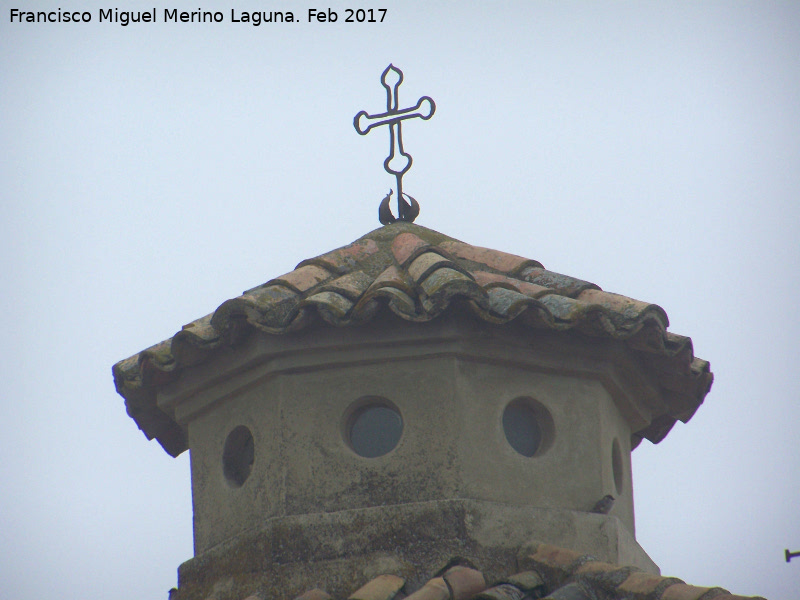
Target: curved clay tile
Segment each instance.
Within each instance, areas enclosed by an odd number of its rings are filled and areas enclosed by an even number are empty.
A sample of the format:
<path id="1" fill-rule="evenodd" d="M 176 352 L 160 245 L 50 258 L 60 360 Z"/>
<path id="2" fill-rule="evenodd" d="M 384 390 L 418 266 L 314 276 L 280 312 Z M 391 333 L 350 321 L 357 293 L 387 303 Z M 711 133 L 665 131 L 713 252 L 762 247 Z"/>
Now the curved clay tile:
<path id="1" fill-rule="evenodd" d="M 456 257 L 479 264 L 509 275 L 514 275 L 527 268 L 543 268 L 540 262 L 515 255 L 472 245 L 457 241 L 447 241 L 440 244 L 440 247 Z"/>
<path id="2" fill-rule="evenodd" d="M 529 600 L 539 598 L 567 600 L 713 600 L 764 600 L 764 598 L 735 595 L 720 587 L 702 587 L 690 585 L 676 577 L 664 576 L 642 571 L 634 567 L 603 562 L 593 556 L 534 541 L 519 551 L 515 561 L 518 572 L 487 584 L 482 571 L 459 565 L 451 567 L 439 576 L 435 576 L 414 591 L 406 580 L 395 575 L 380 575 L 370 580 L 349 596 L 348 600 L 455 600 Z M 319 589 L 312 589 L 294 600 L 330 600 L 331 596 Z"/>

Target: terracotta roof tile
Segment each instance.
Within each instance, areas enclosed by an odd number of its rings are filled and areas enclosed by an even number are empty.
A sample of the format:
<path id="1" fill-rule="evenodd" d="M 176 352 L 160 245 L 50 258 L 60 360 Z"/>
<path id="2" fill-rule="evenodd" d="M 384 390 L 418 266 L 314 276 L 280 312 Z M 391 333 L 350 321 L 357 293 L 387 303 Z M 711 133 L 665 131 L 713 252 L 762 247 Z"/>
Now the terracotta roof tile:
<path id="1" fill-rule="evenodd" d="M 301 302 L 303 306 L 315 306 L 319 313 L 325 321 L 333 325 L 340 325 L 347 324 L 348 316 L 355 303 L 339 293 L 328 291 L 323 291 L 310 296 Z"/>
<path id="2" fill-rule="evenodd" d="M 479 571 L 475 569 L 458 565 L 450 568 L 444 573 L 443 578 L 449 588 L 451 600 L 469 600 L 481 592 L 486 588 L 486 583 L 483 574 Z"/>
<path id="3" fill-rule="evenodd" d="M 186 449 L 185 432 L 155 405 L 156 388 L 174 380 L 185 367 L 196 365 L 216 355 L 222 347 L 235 344 L 255 330 L 276 336 L 301 329 L 322 321 L 340 327 L 368 322 L 380 311 L 388 311 L 408 321 L 428 322 L 456 305 L 467 305 L 480 320 L 498 324 L 516 323 L 521 326 L 554 331 L 574 331 L 585 335 L 620 340 L 637 354 L 650 379 L 663 391 L 668 413 L 657 415 L 648 427 L 635 433 L 636 439 L 645 438 L 657 444 L 678 420 L 687 421 L 704 399 L 713 379 L 707 362 L 694 357 L 691 339 L 667 332 L 667 314 L 656 305 L 602 291 L 596 284 L 545 270 L 537 261 L 464 243 L 418 225 L 399 222 L 375 230 L 350 245 L 300 263 L 296 269 L 223 303 L 214 313 L 190 323 L 173 337 L 113 366 L 113 373 L 118 392 L 125 398 L 128 411 L 149 439 L 156 438 L 169 453 L 175 456 Z"/>
<path id="4" fill-rule="evenodd" d="M 730 593 L 721 588 L 715 588 L 699 587 L 680 583 L 668 587 L 661 596 L 660 600 L 712 600 L 712 598 L 723 596 L 726 598 L 730 598 Z"/>
<path id="5" fill-rule="evenodd" d="M 414 284 L 406 271 L 402 270 L 397 265 L 391 265 L 378 275 L 374 280 L 366 293 L 368 295 L 377 293 L 377 290 L 386 287 L 394 287 L 408 295 L 414 295 Z"/>
<path id="6" fill-rule="evenodd" d="M 614 322 L 615 329 L 629 333 L 635 333 L 628 328 L 641 328 L 643 320 L 647 318 L 657 319 L 662 330 L 668 326 L 668 318 L 664 310 L 660 306 L 639 301 L 617 294 L 605 292 L 597 289 L 585 289 L 578 294 L 578 300 L 588 305 L 593 310 L 599 310 Z"/>
<path id="7" fill-rule="evenodd" d="M 634 572 L 618 586 L 618 590 L 629 595 L 634 600 L 645 600 L 646 598 L 659 597 L 663 592 L 666 587 L 683 582 L 675 578 L 667 578 L 647 573 L 639 572 Z"/>
<path id="8" fill-rule="evenodd" d="M 592 579 L 601 583 L 606 588 L 617 588 L 630 578 L 630 574 L 635 571 L 634 567 L 610 565 L 607 563 L 593 560 L 585 563 L 575 570 L 575 575 L 581 576 Z"/>
<path id="9" fill-rule="evenodd" d="M 504 252 L 473 246 L 454 240 L 444 242 L 439 246 L 455 256 L 494 269 L 501 273 L 513 275 L 527 268 L 543 268 L 540 262 Z"/>
<path id="10" fill-rule="evenodd" d="M 536 572 L 541 576 L 550 588 L 567 579 L 571 575 L 572 569 L 581 566 L 577 562 L 582 556 L 572 551 L 558 547 L 545 544 L 534 543 L 532 548 L 523 548 L 518 559 L 518 563 L 521 568 Z"/>
<path id="11" fill-rule="evenodd" d="M 577 582 L 571 582 L 550 592 L 546 597 L 545 600 L 597 600 L 596 594 L 591 591 L 585 584 Z"/>
<path id="12" fill-rule="evenodd" d="M 332 600 L 332 596 L 326 592 L 317 588 L 308 591 L 299 596 L 294 600 Z M 252 598 L 258 598 L 253 596 Z"/>
<path id="13" fill-rule="evenodd" d="M 383 299 L 388 300 L 388 307 L 393 313 L 411 321 L 424 321 L 428 320 L 427 315 L 419 311 L 413 297 L 405 291 L 396 287 L 387 285 L 374 290 L 371 294 L 370 299 L 378 300 Z"/>
<path id="14" fill-rule="evenodd" d="M 239 317 L 243 318 L 252 325 L 258 328 L 265 327 L 280 330 L 289 328 L 298 311 L 301 295 L 297 292 L 280 284 L 274 284 L 261 289 L 247 293 L 237 298 L 229 300 L 222 304 L 212 316 L 211 321 L 212 326 L 218 331 L 224 331 L 228 328 L 231 321 Z"/>
<path id="15" fill-rule="evenodd" d="M 517 291 L 508 289 L 503 287 L 491 287 L 487 291 L 489 315 L 481 315 L 484 319 L 493 321 L 499 324 L 507 322 L 533 308 L 540 310 L 545 319 L 549 315 L 545 306 L 537 300 Z"/>
<path id="16" fill-rule="evenodd" d="M 506 583 L 501 583 L 483 591 L 477 598 L 481 600 L 521 600 L 526 597 L 526 592 L 516 586 Z M 534 596 L 538 598 L 542 596 Z"/>
<path id="17" fill-rule="evenodd" d="M 397 262 L 401 266 L 405 266 L 410 259 L 414 258 L 425 249 L 431 245 L 412 233 L 405 232 L 396 236 L 392 243 L 391 248 L 393 254 Z"/>
<path id="18" fill-rule="evenodd" d="M 302 293 L 331 278 L 332 274 L 327 270 L 314 264 L 307 264 L 291 272 L 270 281 L 266 285 L 280 284 L 289 288 L 298 293 Z"/>
<path id="19" fill-rule="evenodd" d="M 596 285 L 589 282 L 546 270 L 542 268 L 530 268 L 523 271 L 518 275 L 521 280 L 525 281 L 549 288 L 564 296 L 575 297 L 581 292 L 587 289 L 601 289 Z"/>
<path id="20" fill-rule="evenodd" d="M 609 564 L 573 551 L 545 544 L 533 543 L 531 547 L 525 548 L 520 552 L 519 565 L 539 574 L 547 584 L 547 598 L 571 598 L 570 594 L 588 593 L 590 598 L 603 598 L 609 600 L 711 600 L 718 597 L 722 600 L 732 600 L 744 597 L 734 596 L 722 588 L 705 588 L 688 585 L 679 579 L 642 572 L 634 567 Z M 563 596 L 561 591 L 576 584 L 580 589 L 574 588 Z M 753 597 L 748 600 L 756 600 L 761 597 Z"/>
<path id="21" fill-rule="evenodd" d="M 364 293 L 371 285 L 374 280 L 361 271 L 353 271 L 321 286 L 320 291 L 332 291 L 341 295 L 354 302 L 361 298 Z"/>
<path id="22" fill-rule="evenodd" d="M 487 293 L 474 280 L 471 276 L 453 268 L 440 268 L 433 272 L 419 283 L 426 296 L 422 301 L 427 311 L 433 316 L 437 316 L 448 307 L 454 298 L 469 299 L 478 307 L 488 309 Z"/>
<path id="23" fill-rule="evenodd" d="M 416 589 L 404 578 L 391 574 L 385 574 L 374 578 L 348 596 L 349 600 L 641 600 L 766 600 L 760 597 L 748 597 L 733 595 L 719 587 L 708 588 L 688 585 L 679 579 L 642 572 L 635 567 L 609 564 L 570 550 L 535 542 L 521 551 L 518 561 L 524 570 L 487 585 L 483 574 L 479 569 L 458 565 L 445 570 L 444 574 L 421 580 L 427 582 Z M 317 587 L 295 598 L 295 600 L 333 600 L 332 596 Z M 244 600 L 263 600 L 280 597 L 272 589 L 270 592 L 249 596 Z M 191 591 L 180 588 L 172 591 L 170 597 L 181 600 L 191 596 Z"/>
<path id="24" fill-rule="evenodd" d="M 505 579 L 503 582 L 514 586 L 528 594 L 534 595 L 539 593 L 543 594 L 545 589 L 544 579 L 535 571 L 525 571 L 513 575 Z"/>
<path id="25" fill-rule="evenodd" d="M 535 284 L 529 283 L 512 277 L 480 270 L 472 271 L 473 278 L 485 289 L 489 290 L 497 287 L 501 287 L 518 292 L 531 298 L 537 298 L 544 295 L 555 293 L 554 290 Z"/>
<path id="26" fill-rule="evenodd" d="M 425 585 L 418 590 L 407 597 L 406 600 L 450 600 L 451 596 L 450 590 L 443 577 L 438 577 L 428 581 Z"/>
<path id="27" fill-rule="evenodd" d="M 435 252 L 424 252 L 408 264 L 407 269 L 409 274 L 415 282 L 420 283 L 423 281 L 438 269 L 446 267 L 453 269 L 457 266 L 453 261 Z"/>
<path id="28" fill-rule="evenodd" d="M 171 353 L 177 364 L 188 366 L 203 362 L 211 351 L 220 343 L 221 335 L 211 324 L 211 314 L 183 326 L 182 330 L 177 333 L 173 337 L 170 349 Z"/>
<path id="29" fill-rule="evenodd" d="M 553 318 L 553 329 L 566 329 L 573 328 L 578 321 L 586 314 L 586 307 L 577 301 L 569 297 L 555 294 L 542 297 L 541 302 Z"/>
<path id="30" fill-rule="evenodd" d="M 315 265 L 320 266 L 334 273 L 341 275 L 345 274 L 359 267 L 363 261 L 381 250 L 375 240 L 367 238 L 359 240 L 347 246 L 337 249 L 315 258 L 305 260 L 298 264 L 297 271 L 308 265 Z"/>
<path id="31" fill-rule="evenodd" d="M 406 582 L 402 578 L 394 575 L 384 574 L 373 579 L 349 596 L 349 600 L 391 600 L 397 596 L 404 586 Z"/>

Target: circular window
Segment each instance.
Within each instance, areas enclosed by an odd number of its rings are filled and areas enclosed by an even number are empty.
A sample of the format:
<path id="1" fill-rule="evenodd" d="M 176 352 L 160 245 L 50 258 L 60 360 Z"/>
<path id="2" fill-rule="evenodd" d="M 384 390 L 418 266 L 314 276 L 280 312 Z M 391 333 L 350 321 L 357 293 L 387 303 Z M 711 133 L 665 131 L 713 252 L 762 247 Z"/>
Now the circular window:
<path id="1" fill-rule="evenodd" d="M 240 425 L 233 429 L 226 438 L 222 456 L 223 472 L 229 484 L 234 487 L 241 487 L 249 476 L 254 462 L 254 442 L 252 434 L 248 428 Z"/>
<path id="2" fill-rule="evenodd" d="M 511 447 L 522 456 L 530 457 L 543 453 L 549 446 L 552 440 L 553 424 L 549 411 L 541 404 L 531 398 L 517 398 L 508 404 L 503 412 L 502 423 L 506 439 Z"/>
<path id="3" fill-rule="evenodd" d="M 619 440 L 615 438 L 612 443 L 612 450 L 611 454 L 612 466 L 612 470 L 615 487 L 618 495 L 622 493 L 623 489 L 623 466 L 622 455 Z"/>
<path id="4" fill-rule="evenodd" d="M 395 448 L 399 441 L 403 430 L 403 420 L 398 410 L 385 399 L 377 398 L 371 398 L 357 402 L 360 406 L 353 411 L 348 420 L 346 430 L 347 440 L 350 446 L 358 455 L 368 458 L 383 456 Z"/>

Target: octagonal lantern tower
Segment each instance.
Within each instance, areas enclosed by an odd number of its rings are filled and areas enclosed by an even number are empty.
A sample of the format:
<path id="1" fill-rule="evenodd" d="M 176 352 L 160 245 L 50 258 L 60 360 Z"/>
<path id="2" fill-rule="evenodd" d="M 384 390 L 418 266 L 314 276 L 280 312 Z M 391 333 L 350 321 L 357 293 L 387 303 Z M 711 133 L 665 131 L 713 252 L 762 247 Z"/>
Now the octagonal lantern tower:
<path id="1" fill-rule="evenodd" d="M 667 316 L 660 307 L 603 291 L 593 284 L 547 270 L 537 261 L 470 245 L 420 226 L 399 221 L 376 230 L 349 245 L 301 263 L 292 271 L 223 303 L 214 313 L 185 326 L 173 337 L 113 366 L 115 383 L 132 417 L 150 440 L 155 438 L 171 456 L 191 451 L 195 557 L 180 567 L 177 598 L 241 599 L 252 593 L 288 598 L 322 584 L 330 592 L 356 589 L 354 583 L 386 572 L 409 577 L 458 557 L 499 578 L 513 572 L 518 547 L 534 539 L 654 572 L 659 570 L 636 541 L 630 452 L 644 439 L 658 444 L 678 420 L 686 422 L 702 402 L 713 381 L 707 362 L 694 357 L 690 339 L 667 332 Z"/>

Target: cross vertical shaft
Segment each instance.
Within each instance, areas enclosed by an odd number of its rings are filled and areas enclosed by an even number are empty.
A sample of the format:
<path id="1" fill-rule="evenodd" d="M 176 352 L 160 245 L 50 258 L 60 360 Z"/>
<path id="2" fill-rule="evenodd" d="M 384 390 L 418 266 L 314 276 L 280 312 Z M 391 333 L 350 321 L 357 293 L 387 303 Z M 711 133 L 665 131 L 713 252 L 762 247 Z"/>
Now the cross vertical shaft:
<path id="1" fill-rule="evenodd" d="M 389 125 L 390 143 L 389 155 L 384 161 L 384 170 L 395 176 L 396 182 L 398 209 L 398 217 L 395 218 L 388 206 L 391 193 L 382 201 L 379 211 L 380 223 L 386 224 L 399 220 L 413 222 L 419 212 L 419 206 L 414 198 L 404 193 L 402 189 L 402 177 L 410 168 L 413 162 L 412 156 L 404 151 L 402 136 L 402 121 L 413 118 L 430 119 L 435 111 L 435 103 L 430 97 L 424 96 L 419 99 L 415 106 L 403 109 L 399 109 L 399 87 L 403 80 L 403 72 L 391 64 L 382 72 L 381 81 L 387 93 L 387 107 L 386 112 L 370 116 L 366 111 L 361 111 L 354 117 L 354 126 L 359 135 L 365 135 L 374 127 Z M 406 199 L 411 200 L 411 205 Z"/>

